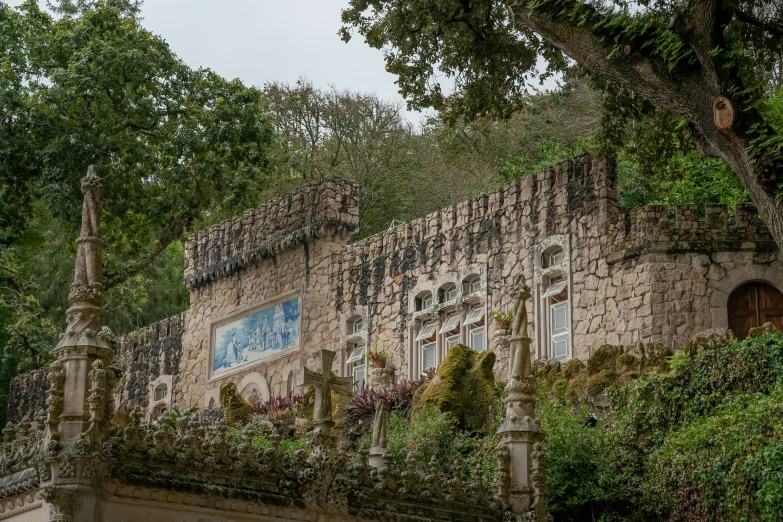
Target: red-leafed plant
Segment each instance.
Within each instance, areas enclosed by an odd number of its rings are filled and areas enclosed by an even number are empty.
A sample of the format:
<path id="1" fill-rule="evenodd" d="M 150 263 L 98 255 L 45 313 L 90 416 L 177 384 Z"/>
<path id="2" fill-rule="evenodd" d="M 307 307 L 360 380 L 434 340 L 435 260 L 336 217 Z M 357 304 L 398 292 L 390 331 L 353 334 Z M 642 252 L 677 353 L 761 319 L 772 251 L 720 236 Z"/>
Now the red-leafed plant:
<path id="1" fill-rule="evenodd" d="M 284 397 L 278 396 L 264 401 L 255 392 L 248 397 L 248 401 L 253 407 L 257 414 L 271 415 L 275 415 L 291 411 L 296 407 L 303 405 L 303 396 L 290 393 Z"/>
<path id="2" fill-rule="evenodd" d="M 396 383 L 388 389 L 372 389 L 365 385 L 361 387 L 344 408 L 345 415 L 348 422 L 353 424 L 367 426 L 372 423 L 368 422 L 375 412 L 375 404 L 378 399 L 384 399 L 388 411 L 402 411 L 410 409 L 415 392 L 433 377 L 434 372 L 430 370 L 424 373 L 420 379 L 410 380 L 406 379 Z"/>

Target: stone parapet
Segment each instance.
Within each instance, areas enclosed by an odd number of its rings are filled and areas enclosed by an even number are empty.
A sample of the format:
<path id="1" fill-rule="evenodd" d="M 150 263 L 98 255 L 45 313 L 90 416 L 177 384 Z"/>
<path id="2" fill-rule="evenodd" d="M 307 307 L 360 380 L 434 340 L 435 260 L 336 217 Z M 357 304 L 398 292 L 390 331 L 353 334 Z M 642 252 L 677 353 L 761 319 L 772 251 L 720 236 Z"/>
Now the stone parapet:
<path id="1" fill-rule="evenodd" d="M 219 277 L 236 272 L 255 260 L 272 257 L 282 250 L 325 236 L 349 237 L 359 231 L 359 187 L 355 182 L 338 178 L 325 178 L 294 190 L 286 195 L 254 209 L 248 210 L 241 216 L 221 223 L 187 237 L 185 252 L 185 285 L 192 289 L 202 286 Z"/>
<path id="2" fill-rule="evenodd" d="M 458 253 L 486 251 L 489 243 L 509 241 L 512 233 L 521 238 L 521 233 L 530 238 L 547 234 L 561 223 L 567 223 L 586 215 L 607 219 L 621 212 L 617 200 L 617 174 L 614 159 L 583 154 L 571 160 L 562 161 L 554 167 L 509 183 L 490 192 L 478 195 L 395 228 L 353 244 L 334 254 L 330 269 L 337 292 L 337 307 L 341 306 L 341 295 L 351 293 L 351 305 L 366 303 L 368 295 L 382 293 L 386 278 L 402 275 L 417 267 L 435 268 L 441 262 L 449 262 Z"/>
<path id="3" fill-rule="evenodd" d="M 138 406 L 147 408 L 149 383 L 160 375 L 176 375 L 179 371 L 179 364 L 182 352 L 181 338 L 184 331 L 186 312 L 179 314 L 132 332 L 122 335 L 116 339 L 113 364 L 121 368 L 122 374 L 116 392 L 119 404 L 126 403 L 127 407 Z M 8 412 L 8 421 L 15 423 L 20 422 L 26 414 L 29 418 L 40 410 L 46 411 L 46 391 L 50 388 L 47 381 L 48 365 L 17 377 L 11 381 Z"/>
<path id="4" fill-rule="evenodd" d="M 642 207 L 631 212 L 628 219 L 618 227 L 616 239 L 610 246 L 607 259 L 611 263 L 618 262 L 648 252 L 665 252 L 669 253 L 734 251 L 747 250 L 770 252 L 778 249 L 767 227 L 760 218 L 756 207 L 751 203 L 737 203 L 735 207 L 734 216 L 730 217 L 728 206 L 721 204 L 709 204 L 704 207 L 703 219 L 700 214 L 701 206 L 693 204 L 675 205 L 675 219 L 670 219 L 669 207 L 665 205 L 650 205 Z"/>

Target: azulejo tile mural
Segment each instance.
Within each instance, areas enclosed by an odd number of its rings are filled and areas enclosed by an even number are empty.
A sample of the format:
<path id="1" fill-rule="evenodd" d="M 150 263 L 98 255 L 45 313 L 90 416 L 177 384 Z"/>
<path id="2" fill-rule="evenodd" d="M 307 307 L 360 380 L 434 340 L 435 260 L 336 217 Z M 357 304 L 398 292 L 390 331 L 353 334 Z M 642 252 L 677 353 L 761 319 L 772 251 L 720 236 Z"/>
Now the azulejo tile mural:
<path id="1" fill-rule="evenodd" d="M 213 325 L 212 376 L 218 375 L 247 364 L 270 358 L 286 350 L 300 346 L 300 327 L 301 307 L 300 296 L 295 296 L 277 300 L 261 307 L 250 310 L 232 318 L 225 319 Z"/>

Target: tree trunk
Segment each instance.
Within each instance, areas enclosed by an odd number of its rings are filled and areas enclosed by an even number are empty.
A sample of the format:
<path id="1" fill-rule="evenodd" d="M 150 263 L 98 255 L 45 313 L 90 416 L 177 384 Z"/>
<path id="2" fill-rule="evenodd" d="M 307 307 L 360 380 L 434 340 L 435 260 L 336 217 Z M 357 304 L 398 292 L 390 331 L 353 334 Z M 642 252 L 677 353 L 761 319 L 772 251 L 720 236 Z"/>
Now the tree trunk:
<path id="1" fill-rule="evenodd" d="M 752 161 L 748 152 L 748 141 L 743 133 L 750 121 L 759 120 L 752 107 L 734 107 L 736 115 L 734 126 L 721 131 L 716 127 L 712 106 L 722 90 L 718 76 L 719 65 L 709 51 L 715 46 L 704 43 L 719 36 L 717 20 L 721 3 L 711 0 L 700 0 L 693 3 L 690 24 L 703 28 L 692 34 L 694 41 L 688 40 L 700 60 L 691 69 L 672 73 L 662 64 L 641 53 L 634 53 L 630 56 L 616 54 L 612 45 L 594 34 L 588 24 L 580 25 L 535 11 L 522 2 L 513 8 L 515 24 L 520 28 L 533 31 L 591 72 L 645 98 L 656 105 L 684 118 L 690 123 L 696 144 L 703 155 L 723 159 L 729 164 L 741 181 L 755 204 L 778 245 L 783 245 L 783 213 L 775 201 L 776 179 L 783 179 L 783 168 L 779 165 L 769 166 L 762 150 L 757 161 Z"/>

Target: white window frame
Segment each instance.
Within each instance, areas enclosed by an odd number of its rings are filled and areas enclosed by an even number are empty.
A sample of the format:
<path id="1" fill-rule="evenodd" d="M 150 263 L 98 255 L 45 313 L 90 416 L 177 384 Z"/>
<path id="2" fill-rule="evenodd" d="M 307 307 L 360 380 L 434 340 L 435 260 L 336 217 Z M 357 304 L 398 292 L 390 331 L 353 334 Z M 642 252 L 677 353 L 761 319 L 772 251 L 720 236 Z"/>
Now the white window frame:
<path id="1" fill-rule="evenodd" d="M 166 383 L 163 383 L 156 386 L 154 390 L 154 396 L 153 400 L 156 402 L 166 400 L 168 393 L 168 387 Z"/>
<path id="2" fill-rule="evenodd" d="M 482 326 L 476 327 L 469 330 L 469 347 L 474 350 L 479 352 L 487 350 L 486 327 L 487 326 L 483 325 Z M 475 337 L 479 337 L 481 340 L 481 349 L 477 349 L 474 341 Z"/>
<path id="3" fill-rule="evenodd" d="M 440 334 L 444 334 L 456 329 L 459 327 L 459 312 L 453 312 L 447 316 L 441 327 L 438 332 Z"/>
<path id="4" fill-rule="evenodd" d="M 481 282 L 481 276 L 475 276 L 469 279 L 468 279 L 463 282 L 463 290 L 465 295 L 471 295 L 480 291 L 482 287 Z"/>
<path id="5" fill-rule="evenodd" d="M 460 337 L 461 337 L 459 333 L 454 334 L 444 337 L 444 349 L 447 354 L 450 348 L 460 343 Z"/>
<path id="6" fill-rule="evenodd" d="M 458 298 L 459 292 L 458 286 L 454 283 L 449 283 L 440 288 L 443 294 L 443 299 L 442 303 L 448 303 Z"/>
<path id="7" fill-rule="evenodd" d="M 433 369 L 437 368 L 437 341 L 431 341 L 426 343 L 422 341 L 420 345 L 421 347 L 420 352 L 421 354 L 420 361 L 422 372 L 423 372 L 429 369 Z M 425 352 L 431 352 L 432 356 L 433 364 L 430 366 L 426 366 L 425 359 Z"/>
<path id="8" fill-rule="evenodd" d="M 422 324 L 421 328 L 415 340 L 416 342 L 420 342 L 434 335 L 436 330 L 437 326 L 434 320 L 430 320 Z"/>
<path id="9" fill-rule="evenodd" d="M 465 326 L 469 326 L 474 324 L 484 319 L 485 314 L 486 310 L 484 305 L 480 305 L 472 308 L 464 323 Z"/>

